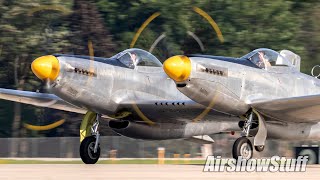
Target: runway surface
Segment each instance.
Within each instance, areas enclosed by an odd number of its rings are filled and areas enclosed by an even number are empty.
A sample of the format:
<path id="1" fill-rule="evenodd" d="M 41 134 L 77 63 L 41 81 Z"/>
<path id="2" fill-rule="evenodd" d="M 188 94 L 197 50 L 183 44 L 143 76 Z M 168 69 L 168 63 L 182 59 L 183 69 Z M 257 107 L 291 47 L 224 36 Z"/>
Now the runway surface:
<path id="1" fill-rule="evenodd" d="M 308 166 L 306 172 L 302 172 L 286 173 L 282 172 L 270 173 L 261 172 L 259 173 L 255 172 L 251 173 L 243 172 L 232 173 L 224 172 L 202 172 L 204 166 L 200 165 L 135 165 L 105 164 L 89 165 L 69 164 L 71 165 L 63 164 L 4 164 L 0 166 L 0 180 L 11 179 L 16 179 L 33 180 L 37 179 L 54 180 L 56 179 L 61 180 L 65 179 L 68 180 L 83 179 L 87 180 L 100 179 L 98 180 L 115 179 L 129 180 L 134 179 L 145 180 L 158 179 L 187 180 L 216 179 L 232 179 L 239 178 L 248 180 L 251 179 L 297 179 L 320 179 L 320 166 Z"/>

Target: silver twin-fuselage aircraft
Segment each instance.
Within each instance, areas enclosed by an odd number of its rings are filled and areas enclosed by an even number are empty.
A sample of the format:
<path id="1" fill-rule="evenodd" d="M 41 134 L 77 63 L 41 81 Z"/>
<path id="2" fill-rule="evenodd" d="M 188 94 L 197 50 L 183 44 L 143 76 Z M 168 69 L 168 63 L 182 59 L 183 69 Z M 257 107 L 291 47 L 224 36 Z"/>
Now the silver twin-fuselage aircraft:
<path id="1" fill-rule="evenodd" d="M 184 139 L 200 143 L 213 143 L 212 135 L 219 133 L 241 132 L 241 137 L 236 140 L 233 146 L 232 153 L 234 158 L 241 156 L 247 159 L 251 158 L 253 153 L 253 147 L 259 152 L 263 150 L 266 138 L 293 140 L 320 140 L 320 80 L 300 72 L 300 57 L 288 50 L 284 50 L 279 53 L 269 49 L 258 49 L 240 58 L 236 58 L 202 55 L 174 56 L 166 60 L 163 66 L 155 56 L 141 49 L 128 49 L 110 58 L 58 54 L 40 57 L 33 61 L 31 67 L 34 74 L 40 79 L 46 82 L 47 88 L 52 94 L 4 89 L 0 89 L 0 98 L 12 101 L 84 114 L 80 129 L 80 156 L 84 163 L 91 164 L 96 163 L 100 157 L 99 130 L 99 120 L 106 119 L 110 128 L 118 134 L 137 139 L 159 140 L 174 139 Z M 253 146 L 248 137 L 253 137 Z"/>

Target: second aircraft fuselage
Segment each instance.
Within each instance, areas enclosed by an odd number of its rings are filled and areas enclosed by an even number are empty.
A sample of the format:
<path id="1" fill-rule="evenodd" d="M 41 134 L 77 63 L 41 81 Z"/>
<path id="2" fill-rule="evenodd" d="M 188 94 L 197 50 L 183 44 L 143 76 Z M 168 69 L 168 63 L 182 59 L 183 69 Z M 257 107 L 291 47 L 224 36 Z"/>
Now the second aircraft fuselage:
<path id="1" fill-rule="evenodd" d="M 181 82 L 177 82 L 178 89 L 193 100 L 205 105 L 210 106 L 214 109 L 234 115 L 242 115 L 251 108 L 247 105 L 250 100 L 269 100 L 274 99 L 319 94 L 320 92 L 320 81 L 315 78 L 299 72 L 294 67 L 282 66 L 273 66 L 266 69 L 268 70 L 259 68 L 253 64 L 249 60 L 238 58 L 230 58 L 214 56 L 198 56 L 190 56 L 192 71 L 187 81 Z"/>

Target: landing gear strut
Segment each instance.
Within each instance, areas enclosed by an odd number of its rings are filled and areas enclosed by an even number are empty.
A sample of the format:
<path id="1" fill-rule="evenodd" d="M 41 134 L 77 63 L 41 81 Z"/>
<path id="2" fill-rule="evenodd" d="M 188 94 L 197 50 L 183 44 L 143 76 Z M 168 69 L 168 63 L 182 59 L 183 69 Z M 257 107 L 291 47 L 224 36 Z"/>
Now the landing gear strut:
<path id="1" fill-rule="evenodd" d="M 100 135 L 98 129 L 99 125 L 99 121 L 101 117 L 100 113 L 95 115 L 95 120 L 92 125 L 92 121 L 94 117 L 93 115 L 92 117 L 92 112 L 88 112 L 85 117 L 82 124 L 81 123 L 81 128 L 80 135 L 84 131 L 83 129 L 87 130 L 91 130 L 91 134 L 92 135 L 88 136 L 88 132 L 84 132 L 85 136 L 80 138 L 85 138 L 81 141 L 80 148 L 80 156 L 82 160 L 85 164 L 95 164 L 98 160 L 100 156 L 100 149 L 99 145 L 100 139 Z M 91 127 L 90 129 L 88 128 Z"/>
<path id="2" fill-rule="evenodd" d="M 253 119 L 253 111 L 249 116 L 249 117 L 245 122 L 242 133 L 241 132 L 242 137 L 238 138 L 235 142 L 233 146 L 232 154 L 234 159 L 238 159 L 239 156 L 242 156 L 243 159 L 251 159 L 253 155 L 253 148 L 252 144 L 248 138 L 249 134 Z"/>
<path id="3" fill-rule="evenodd" d="M 247 159 L 251 159 L 253 155 L 253 148 L 252 144 L 249 139 L 248 140 L 250 130 L 252 126 L 253 120 L 253 116 L 254 112 L 257 115 L 258 119 L 258 131 L 255 136 L 254 139 L 254 147 L 256 151 L 261 152 L 264 150 L 266 138 L 267 138 L 267 133 L 266 124 L 263 116 L 259 115 L 261 114 L 253 109 L 249 116 L 246 120 L 243 125 L 243 129 L 241 135 L 242 137 L 238 138 L 234 143 L 232 152 L 233 158 L 238 159 L 239 156 L 242 156 L 242 158 Z"/>

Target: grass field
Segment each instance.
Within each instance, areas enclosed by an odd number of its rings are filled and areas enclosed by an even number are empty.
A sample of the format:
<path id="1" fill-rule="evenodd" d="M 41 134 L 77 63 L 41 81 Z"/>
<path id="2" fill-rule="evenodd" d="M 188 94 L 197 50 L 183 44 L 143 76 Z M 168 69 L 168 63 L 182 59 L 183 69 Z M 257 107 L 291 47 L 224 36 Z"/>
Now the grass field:
<path id="1" fill-rule="evenodd" d="M 68 160 L 64 161 L 58 160 L 60 161 L 48 160 L 26 160 L 6 159 L 0 159 L 0 164 L 82 164 L 84 163 L 80 160 Z M 160 164 L 163 162 L 160 162 L 156 159 L 117 159 L 115 160 L 101 160 L 96 164 Z M 181 160 L 171 159 L 173 160 L 168 159 L 170 160 L 165 160 L 164 159 L 163 164 L 204 164 L 205 160 Z"/>

